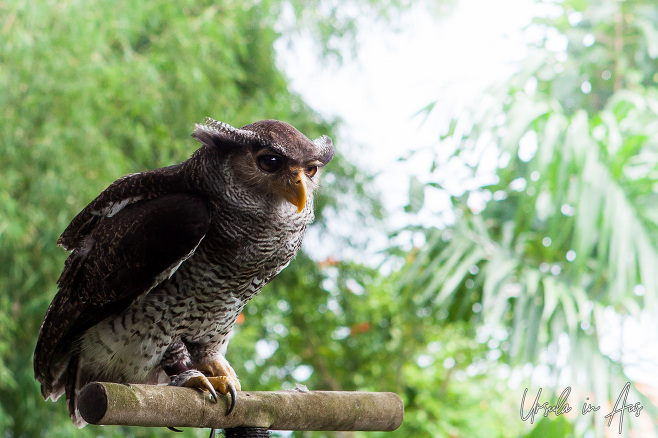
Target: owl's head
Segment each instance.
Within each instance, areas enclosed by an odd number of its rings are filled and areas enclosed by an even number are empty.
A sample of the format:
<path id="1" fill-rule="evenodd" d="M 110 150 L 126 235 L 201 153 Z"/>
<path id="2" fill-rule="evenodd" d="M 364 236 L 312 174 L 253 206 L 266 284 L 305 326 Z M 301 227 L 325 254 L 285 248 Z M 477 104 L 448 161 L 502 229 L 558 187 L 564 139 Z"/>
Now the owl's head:
<path id="1" fill-rule="evenodd" d="M 193 136 L 224 158 L 232 171 L 233 177 L 249 188 L 287 201 L 296 207 L 298 213 L 302 211 L 312 197 L 312 192 L 317 185 L 318 171 L 333 158 L 334 151 L 331 139 L 325 135 L 312 141 L 288 123 L 275 120 L 263 120 L 238 129 L 207 117 L 205 124 L 195 126 Z"/>

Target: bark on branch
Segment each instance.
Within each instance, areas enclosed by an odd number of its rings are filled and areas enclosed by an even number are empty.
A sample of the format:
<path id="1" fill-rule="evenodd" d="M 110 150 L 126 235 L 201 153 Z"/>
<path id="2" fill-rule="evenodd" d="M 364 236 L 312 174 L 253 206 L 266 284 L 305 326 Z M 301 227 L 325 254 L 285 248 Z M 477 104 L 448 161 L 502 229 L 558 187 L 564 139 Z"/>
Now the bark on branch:
<path id="1" fill-rule="evenodd" d="M 258 427 L 273 430 L 291 430 L 306 431 L 315 430 L 352 431 L 391 431 L 397 429 L 403 421 L 404 409 L 401 399 L 393 393 L 322 391 L 309 391 L 239 392 L 236 406 L 233 412 L 227 416 L 228 399 L 222 396 L 217 404 L 212 402 L 207 395 L 194 389 L 168 386 L 142 385 L 129 385 L 93 382 L 82 388 L 79 400 L 79 407 L 82 417 L 90 424 L 159 427 L 188 427 L 222 429 L 241 427 Z"/>

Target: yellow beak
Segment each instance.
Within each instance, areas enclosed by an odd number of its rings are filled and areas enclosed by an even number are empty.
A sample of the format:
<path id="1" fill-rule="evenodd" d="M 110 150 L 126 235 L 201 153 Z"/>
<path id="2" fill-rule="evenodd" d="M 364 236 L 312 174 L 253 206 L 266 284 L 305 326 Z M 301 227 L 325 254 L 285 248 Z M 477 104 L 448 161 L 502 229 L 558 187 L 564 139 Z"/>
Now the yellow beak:
<path id="1" fill-rule="evenodd" d="M 297 207 L 297 213 L 299 213 L 304 209 L 306 201 L 306 190 L 304 178 L 303 171 L 300 171 L 293 185 L 288 187 L 284 195 L 285 199 Z"/>

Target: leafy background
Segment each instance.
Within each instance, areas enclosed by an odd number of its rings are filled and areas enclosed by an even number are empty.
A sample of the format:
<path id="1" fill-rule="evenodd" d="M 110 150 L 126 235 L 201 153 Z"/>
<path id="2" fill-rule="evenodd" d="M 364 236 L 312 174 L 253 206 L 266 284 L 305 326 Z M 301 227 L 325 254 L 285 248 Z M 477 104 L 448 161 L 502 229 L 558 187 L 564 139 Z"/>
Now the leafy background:
<path id="1" fill-rule="evenodd" d="M 448 193 L 456 220 L 442 229 L 413 226 L 388 232 L 391 238 L 383 266 L 371 266 L 343 257 L 316 260 L 304 251 L 246 310 L 227 355 L 247 389 L 267 390 L 293 387 L 298 380 L 312 389 L 395 391 L 405 402 L 405 420 L 398 432 L 366 436 L 603 436 L 603 415 L 550 417 L 531 425 L 518 419 L 521 390 L 509 389 L 513 379 L 556 398 L 567 383 L 580 393 L 573 399 L 589 398 L 608 409 L 626 380 L 633 382 L 630 399 L 643 401 L 642 421 L 626 418 L 624 433 L 649 433 L 657 416 L 647 388 L 627 373 L 633 367 L 621 345 L 614 351 L 602 347 L 608 327 L 629 317 L 654 321 L 646 338 L 656 346 L 657 239 L 658 125 L 658 28 L 658 7 L 652 1 L 544 0 L 553 12 L 534 20 L 527 40 L 532 49 L 512 77 L 492 88 L 470 111 L 456 114 L 446 130 L 438 126 L 430 177 L 413 177 L 407 211 L 411 219 L 423 210 L 428 190 Z M 318 58 L 335 59 L 357 52 L 358 16 L 368 13 L 386 21 L 408 10 L 407 2 L 347 1 L 169 2 L 165 1 L 0 1 L 0 172 L 0 434 L 1 438 L 49 436 L 176 436 L 168 430 L 89 426 L 78 431 L 71 425 L 62 402 L 44 403 L 33 376 L 31 358 L 40 322 L 52 297 L 66 254 L 54 245 L 59 234 L 82 207 L 118 176 L 185 160 L 197 147 L 189 137 L 192 125 L 209 115 L 238 127 L 266 117 L 286 120 L 311 137 L 327 133 L 334 136 L 339 153 L 324 176 L 314 233 L 342 247 L 367 251 L 358 235 L 365 228 L 381 227 L 386 216 L 368 171 L 355 167 L 340 154 L 342 139 L 335 137 L 340 120 L 326 120 L 289 89 L 289 80 L 277 66 L 274 41 L 307 32 L 317 40 Z M 465 169 L 462 193 L 453 193 L 446 185 L 447 168 L 457 162 Z M 329 226 L 342 220 L 356 225 L 353 236 L 339 235 Z M 496 155 L 494 183 L 482 183 L 481 173 L 489 171 L 491 151 Z M 400 237 L 411 234 L 423 245 L 400 243 Z M 204 436 L 208 432 L 189 429 L 179 436 Z M 565 49 L 554 50 L 556 39 Z"/>

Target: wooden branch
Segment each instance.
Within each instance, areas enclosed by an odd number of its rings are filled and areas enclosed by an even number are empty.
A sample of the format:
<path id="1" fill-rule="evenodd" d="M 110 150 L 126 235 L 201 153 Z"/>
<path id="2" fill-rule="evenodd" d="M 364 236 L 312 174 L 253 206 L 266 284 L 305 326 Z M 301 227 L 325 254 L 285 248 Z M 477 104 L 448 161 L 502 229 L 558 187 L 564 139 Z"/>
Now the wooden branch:
<path id="1" fill-rule="evenodd" d="M 308 391 L 238 392 L 237 403 L 233 412 L 227 416 L 228 398 L 220 396 L 219 402 L 213 403 L 207 394 L 194 389 L 168 386 L 104 383 L 93 382 L 87 385 L 81 390 L 78 401 L 80 414 L 90 424 L 159 427 L 188 427 L 222 429 L 241 427 L 258 427 L 274 430 L 321 431 L 391 431 L 397 429 L 403 421 L 404 409 L 401 399 L 393 393 L 324 391 Z"/>

